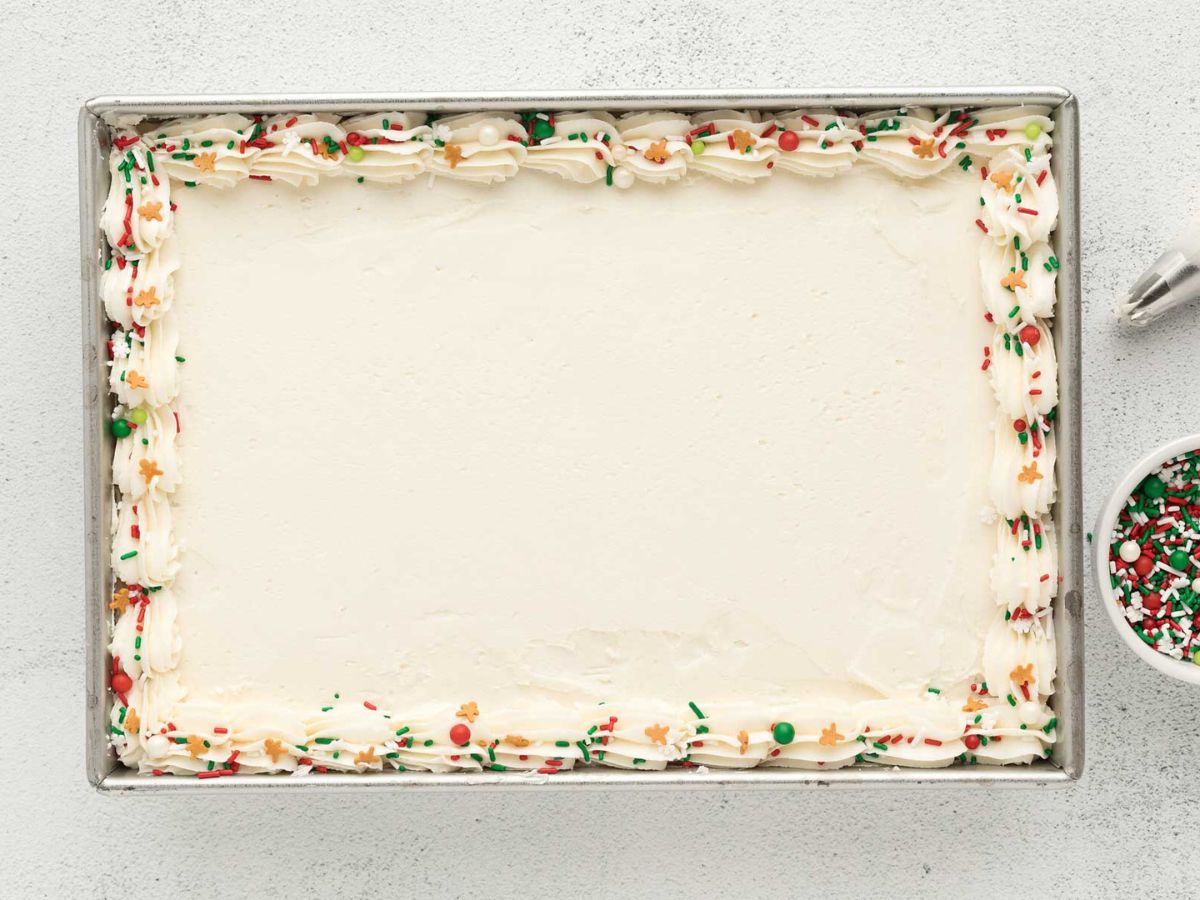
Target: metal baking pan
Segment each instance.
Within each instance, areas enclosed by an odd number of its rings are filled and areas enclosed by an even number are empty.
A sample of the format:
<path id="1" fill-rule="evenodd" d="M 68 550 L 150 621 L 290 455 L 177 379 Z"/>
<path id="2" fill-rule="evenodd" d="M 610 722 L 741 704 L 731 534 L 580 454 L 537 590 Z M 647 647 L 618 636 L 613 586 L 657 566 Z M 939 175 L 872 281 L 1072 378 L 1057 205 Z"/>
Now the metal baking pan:
<path id="1" fill-rule="evenodd" d="M 515 789 L 537 786 L 622 788 L 643 785 L 697 788 L 957 784 L 1040 785 L 1067 784 L 1081 775 L 1084 755 L 1083 587 L 1081 421 L 1079 124 L 1076 98 L 1063 88 L 918 88 L 676 92 L 616 92 L 439 94 L 108 96 L 86 101 L 79 116 L 84 399 L 85 487 L 86 757 L 88 781 L 104 791 L 144 790 L 353 789 L 442 789 L 467 786 Z M 539 780 L 515 773 L 440 774 L 404 772 L 328 774 L 306 778 L 248 775 L 202 782 L 193 778 L 151 778 L 121 767 L 109 745 L 106 690 L 110 540 L 112 436 L 102 426 L 112 405 L 107 388 L 106 324 L 98 288 L 105 243 L 97 222 L 107 192 L 110 133 L 106 115 L 169 117 L 225 112 L 257 113 L 300 112 L 363 113 L 385 108 L 439 111 L 602 108 L 612 110 L 745 108 L 779 110 L 818 106 L 864 112 L 904 106 L 951 107 L 995 107 L 1021 104 L 1050 105 L 1056 126 L 1052 169 L 1060 191 L 1060 217 L 1053 243 L 1060 265 L 1054 339 L 1060 369 L 1057 444 L 1058 499 L 1054 510 L 1062 581 L 1053 612 L 1057 640 L 1058 676 L 1052 703 L 1059 723 L 1053 758 L 1026 766 L 958 765 L 939 769 L 850 767 L 829 772 L 766 767 L 744 770 L 674 768 L 652 773 L 586 767 Z"/>

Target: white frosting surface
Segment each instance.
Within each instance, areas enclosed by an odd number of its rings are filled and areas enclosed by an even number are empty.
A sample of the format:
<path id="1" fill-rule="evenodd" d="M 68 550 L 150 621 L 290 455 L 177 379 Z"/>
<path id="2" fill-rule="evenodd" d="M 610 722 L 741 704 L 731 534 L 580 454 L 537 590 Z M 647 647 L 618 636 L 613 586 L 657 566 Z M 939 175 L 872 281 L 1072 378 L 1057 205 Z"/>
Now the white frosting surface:
<path id="1" fill-rule="evenodd" d="M 209 774 L 319 768 L 535 768 L 544 773 L 585 761 L 640 768 L 698 764 L 834 767 L 860 761 L 923 765 L 1030 761 L 1053 741 L 1054 643 L 1048 608 L 1058 583 L 1053 525 L 1055 364 L 1050 333 L 1056 263 L 1046 244 L 1058 205 L 1049 167 L 1049 121 L 1037 110 L 981 113 L 977 123 L 918 110 L 853 120 L 831 112 L 789 113 L 776 120 L 725 110 L 695 115 L 461 116 L 426 124 L 423 115 L 282 116 L 256 124 L 235 115 L 153 129 L 154 143 L 119 146 L 105 224 L 126 259 L 104 277 L 105 304 L 115 323 L 111 385 L 128 432 L 115 453 L 114 572 L 133 587 L 113 629 L 114 687 L 113 730 L 121 759 L 146 771 Z M 141 221 L 141 205 L 157 197 L 162 220 Z M 429 171 L 431 181 L 385 188 Z M 470 723 L 470 745 L 450 728 Z"/>
<path id="2" fill-rule="evenodd" d="M 970 678 L 994 609 L 987 582 L 995 532 L 982 522 L 992 411 L 987 379 L 967 377 L 987 336 L 974 266 L 980 237 L 961 225 L 977 190 L 965 177 L 910 185 L 865 169 L 834 182 L 783 179 L 768 194 L 704 180 L 663 191 L 598 192 L 533 177 L 486 190 L 454 184 L 396 192 L 325 180 L 312 189 L 259 183 L 234 192 L 194 192 L 183 201 L 175 235 L 188 264 L 176 278 L 176 310 L 189 355 L 182 404 L 187 480 L 176 496 L 175 528 L 186 548 L 176 585 L 187 648 L 179 674 L 193 696 L 320 706 L 336 691 L 383 697 L 390 706 L 473 698 L 486 708 L 517 709 L 546 701 L 778 701 L 819 691 L 832 697 L 897 696 Z M 694 227 L 731 203 L 749 227 Z"/>

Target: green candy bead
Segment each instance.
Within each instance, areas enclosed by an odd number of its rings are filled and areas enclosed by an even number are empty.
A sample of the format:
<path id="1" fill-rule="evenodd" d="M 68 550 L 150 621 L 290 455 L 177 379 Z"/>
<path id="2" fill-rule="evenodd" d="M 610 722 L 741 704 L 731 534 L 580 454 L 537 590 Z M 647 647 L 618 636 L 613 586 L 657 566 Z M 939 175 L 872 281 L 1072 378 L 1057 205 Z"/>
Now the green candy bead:
<path id="1" fill-rule="evenodd" d="M 1041 127 L 1035 122 L 1030 122 L 1025 126 L 1024 133 L 1028 141 L 1034 141 L 1041 135 L 1042 131 Z"/>
<path id="2" fill-rule="evenodd" d="M 542 140 L 553 136 L 555 129 L 546 119 L 536 119 L 532 131 L 532 137 L 537 140 Z"/>
<path id="3" fill-rule="evenodd" d="M 773 738 L 776 743 L 783 745 L 790 744 L 793 740 L 795 736 L 795 728 L 790 722 L 780 722 L 775 724 L 773 731 Z"/>
<path id="4" fill-rule="evenodd" d="M 118 438 L 122 438 L 128 436 L 131 432 L 131 428 L 129 422 L 122 418 L 118 418 L 111 421 L 111 431 L 114 436 Z"/>
<path id="5" fill-rule="evenodd" d="M 693 139 L 691 146 L 691 150 L 694 156 L 698 156 L 703 154 L 705 150 L 705 143 L 699 139 Z"/>
<path id="6" fill-rule="evenodd" d="M 1177 570 L 1184 570 L 1187 566 L 1190 560 L 1188 554 L 1182 550 L 1176 550 L 1171 553 L 1168 561 L 1170 566 Z"/>
<path id="7" fill-rule="evenodd" d="M 350 161 L 357 162 L 361 161 L 365 156 L 365 151 L 360 146 L 354 145 L 348 146 L 347 156 Z"/>
<path id="8" fill-rule="evenodd" d="M 1142 491 L 1145 496 L 1151 499 L 1159 499 L 1164 496 L 1166 488 L 1164 483 L 1158 478 L 1152 475 L 1143 482 Z"/>
<path id="9" fill-rule="evenodd" d="M 140 426 L 146 422 L 147 418 L 147 414 L 145 410 L 141 408 L 137 408 L 132 410 L 129 417 L 134 423 Z"/>

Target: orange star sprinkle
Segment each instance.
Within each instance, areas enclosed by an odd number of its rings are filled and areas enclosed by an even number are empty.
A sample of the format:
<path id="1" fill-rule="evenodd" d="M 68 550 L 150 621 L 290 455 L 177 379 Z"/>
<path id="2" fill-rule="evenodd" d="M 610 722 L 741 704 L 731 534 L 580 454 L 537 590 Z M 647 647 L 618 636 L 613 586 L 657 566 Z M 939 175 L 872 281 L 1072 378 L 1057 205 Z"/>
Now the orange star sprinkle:
<path id="1" fill-rule="evenodd" d="M 196 168 L 203 172 L 214 173 L 215 169 L 216 156 L 214 152 L 199 153 L 192 162 Z"/>
<path id="2" fill-rule="evenodd" d="M 932 158 L 934 155 L 934 138 L 927 138 L 912 146 L 912 152 L 919 158 Z"/>
<path id="3" fill-rule="evenodd" d="M 379 757 L 375 754 L 373 745 L 368 750 L 359 752 L 355 758 L 355 765 L 364 763 L 370 765 L 379 762 Z"/>
<path id="4" fill-rule="evenodd" d="M 114 593 L 112 601 L 107 608 L 116 610 L 121 613 L 125 612 L 129 605 L 129 590 L 126 588 L 122 588 Z"/>
<path id="5" fill-rule="evenodd" d="M 455 169 L 459 162 L 463 160 L 462 148 L 456 144 L 446 144 L 444 147 L 445 159 L 451 169 Z"/>
<path id="6" fill-rule="evenodd" d="M 838 741 L 844 739 L 844 735 L 837 732 L 836 723 L 832 721 L 827 728 L 823 728 L 819 740 L 819 744 L 825 746 L 836 746 Z"/>
<path id="7" fill-rule="evenodd" d="M 155 461 L 147 459 L 143 459 L 139 461 L 139 471 L 147 484 L 156 476 L 160 476 L 164 474 L 162 470 L 158 468 Z"/>
<path id="8" fill-rule="evenodd" d="M 270 757 L 273 763 L 276 763 L 280 757 L 288 755 L 287 751 L 279 740 L 272 738 L 268 738 L 264 743 L 263 752 Z"/>
<path id="9" fill-rule="evenodd" d="M 989 180 L 996 185 L 1010 194 L 1014 193 L 1015 187 L 1013 180 L 1014 174 L 1011 172 L 995 172 L 990 175 Z"/>
<path id="10" fill-rule="evenodd" d="M 744 755 L 747 751 L 749 746 L 749 735 L 747 731 L 744 730 L 739 732 L 737 736 L 740 746 L 740 754 Z"/>
<path id="11" fill-rule="evenodd" d="M 479 714 L 478 707 L 475 701 L 471 701 L 462 705 L 456 714 L 457 717 L 464 718 L 470 723 L 474 723 Z"/>
<path id="12" fill-rule="evenodd" d="M 1000 283 L 1002 287 L 1009 288 L 1028 288 L 1024 280 L 1022 273 L 1014 270 L 1003 277 Z"/>
<path id="13" fill-rule="evenodd" d="M 148 382 L 146 378 L 141 375 L 135 370 L 129 370 L 126 374 L 126 384 L 133 389 L 139 389 L 148 387 Z"/>
<path id="14" fill-rule="evenodd" d="M 186 744 L 188 750 L 193 758 L 198 758 L 207 748 L 203 739 L 197 736 L 193 735 L 188 737 Z"/>
<path id="15" fill-rule="evenodd" d="M 157 296 L 155 286 L 150 286 L 149 288 L 141 291 L 134 297 L 133 302 L 135 306 L 146 308 L 157 305 L 161 302 Z"/>
<path id="16" fill-rule="evenodd" d="M 965 712 L 975 712 L 987 708 L 987 705 L 972 695 L 969 695 L 965 706 L 961 709 Z"/>
<path id="17" fill-rule="evenodd" d="M 669 727 L 657 723 L 644 729 L 644 733 L 654 742 L 665 746 Z"/>
<path id="18" fill-rule="evenodd" d="M 531 742 L 529 739 L 519 735 L 508 735 L 503 738 L 502 743 L 514 747 L 521 748 L 529 746 Z"/>
<path id="19" fill-rule="evenodd" d="M 142 218 L 146 220 L 162 221 L 161 211 L 162 203 L 155 201 L 146 201 L 139 206 L 137 211 Z"/>
<path id="20" fill-rule="evenodd" d="M 129 708 L 124 719 L 123 728 L 126 734 L 136 734 L 140 726 L 140 720 L 135 709 Z"/>
<path id="21" fill-rule="evenodd" d="M 649 160 L 660 164 L 664 163 L 669 156 L 666 139 L 662 139 L 652 143 L 644 152 L 644 157 Z"/>
<path id="22" fill-rule="evenodd" d="M 1033 663 L 1016 666 L 1010 673 L 1009 677 L 1015 684 L 1022 685 L 1026 685 L 1033 681 Z"/>
<path id="23" fill-rule="evenodd" d="M 1035 462 L 1027 466 L 1023 466 L 1021 471 L 1017 477 L 1018 482 L 1032 485 L 1038 480 L 1044 477 L 1037 469 L 1037 463 Z"/>
<path id="24" fill-rule="evenodd" d="M 735 129 L 732 134 L 733 143 L 739 153 L 744 153 L 755 144 L 755 139 L 749 131 L 742 129 Z"/>

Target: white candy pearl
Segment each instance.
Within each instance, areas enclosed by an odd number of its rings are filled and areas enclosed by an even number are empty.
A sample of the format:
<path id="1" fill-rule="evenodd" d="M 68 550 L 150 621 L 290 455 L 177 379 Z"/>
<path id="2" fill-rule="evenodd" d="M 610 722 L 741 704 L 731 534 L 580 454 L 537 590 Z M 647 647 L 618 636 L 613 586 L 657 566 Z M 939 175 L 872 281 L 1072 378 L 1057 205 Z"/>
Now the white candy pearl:
<path id="1" fill-rule="evenodd" d="M 629 169 L 619 168 L 613 174 L 613 183 L 617 188 L 626 189 L 632 186 L 635 180 L 634 174 Z"/>
<path id="2" fill-rule="evenodd" d="M 1127 540 L 1121 544 L 1119 551 L 1119 556 L 1124 562 L 1133 563 L 1140 557 L 1142 552 L 1139 544 L 1131 540 Z"/>
<path id="3" fill-rule="evenodd" d="M 500 138 L 499 130 L 493 125 L 487 124 L 480 127 L 478 133 L 478 137 L 479 143 L 485 146 L 491 146 L 496 144 Z"/>
<path id="4" fill-rule="evenodd" d="M 170 743 L 166 736 L 159 734 L 155 734 L 146 739 L 145 744 L 145 748 L 148 755 L 152 758 L 162 758 L 167 755 L 170 747 Z"/>
<path id="5" fill-rule="evenodd" d="M 614 160 L 618 162 L 625 160 L 630 152 L 624 144 L 614 144 L 611 148 L 611 153 Z"/>
<path id="6" fill-rule="evenodd" d="M 1017 712 L 1021 722 L 1027 725 L 1039 724 L 1042 717 L 1042 711 L 1038 703 L 1031 701 L 1019 703 Z"/>
<path id="7" fill-rule="evenodd" d="M 1193 592 L 1200 593 L 1200 576 L 1191 582 L 1191 589 Z"/>

